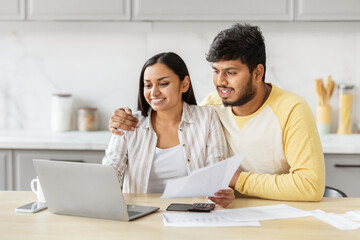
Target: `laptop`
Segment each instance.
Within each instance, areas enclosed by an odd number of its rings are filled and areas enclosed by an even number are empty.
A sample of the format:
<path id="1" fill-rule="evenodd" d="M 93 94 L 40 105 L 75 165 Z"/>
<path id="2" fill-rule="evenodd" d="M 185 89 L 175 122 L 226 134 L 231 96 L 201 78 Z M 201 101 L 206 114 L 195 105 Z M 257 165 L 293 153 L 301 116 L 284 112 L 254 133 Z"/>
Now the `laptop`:
<path id="1" fill-rule="evenodd" d="M 52 213 L 85 217 L 107 219 L 125 221 L 130 221 L 144 216 L 159 210 L 159 207 L 154 207 L 131 205 L 126 205 L 121 189 L 121 185 L 118 179 L 116 171 L 113 167 L 99 164 L 80 163 L 61 161 L 33 159 L 33 164 L 41 184 L 48 208 Z"/>

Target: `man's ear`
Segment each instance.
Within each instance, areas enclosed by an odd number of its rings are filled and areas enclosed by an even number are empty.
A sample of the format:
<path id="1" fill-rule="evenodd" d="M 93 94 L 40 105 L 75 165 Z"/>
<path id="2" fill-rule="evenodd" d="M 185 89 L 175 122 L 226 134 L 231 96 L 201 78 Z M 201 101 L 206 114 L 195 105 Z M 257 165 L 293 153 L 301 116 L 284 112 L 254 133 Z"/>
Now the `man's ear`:
<path id="1" fill-rule="evenodd" d="M 181 80 L 181 91 L 184 93 L 188 91 L 190 84 L 190 80 L 189 76 L 186 76 L 182 82 Z"/>
<path id="2" fill-rule="evenodd" d="M 255 68 L 253 72 L 254 74 L 254 80 L 257 82 L 262 82 L 262 80 L 264 73 L 264 66 L 262 64 L 258 64 Z"/>

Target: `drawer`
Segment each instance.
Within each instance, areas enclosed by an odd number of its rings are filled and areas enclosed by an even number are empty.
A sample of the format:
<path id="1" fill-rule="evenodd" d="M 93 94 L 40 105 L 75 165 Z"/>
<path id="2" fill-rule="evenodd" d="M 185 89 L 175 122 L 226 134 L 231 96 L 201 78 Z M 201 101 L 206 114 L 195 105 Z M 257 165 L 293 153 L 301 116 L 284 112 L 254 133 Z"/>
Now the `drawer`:
<path id="1" fill-rule="evenodd" d="M 103 151 L 93 151 L 89 150 L 85 151 L 77 151 L 73 150 L 69 151 L 65 150 L 15 150 L 13 156 L 14 181 L 13 190 L 21 190 L 23 191 L 30 190 L 30 181 L 37 176 L 33 165 L 32 159 L 42 159 L 57 160 L 77 162 L 92 163 L 97 163 L 101 164 L 102 159 L 106 153 Z"/>
<path id="2" fill-rule="evenodd" d="M 348 197 L 360 197 L 360 187 L 358 183 L 360 180 L 360 155 L 356 154 L 325 154 L 326 178 L 326 185 L 337 188 L 341 190 L 346 193 Z"/>

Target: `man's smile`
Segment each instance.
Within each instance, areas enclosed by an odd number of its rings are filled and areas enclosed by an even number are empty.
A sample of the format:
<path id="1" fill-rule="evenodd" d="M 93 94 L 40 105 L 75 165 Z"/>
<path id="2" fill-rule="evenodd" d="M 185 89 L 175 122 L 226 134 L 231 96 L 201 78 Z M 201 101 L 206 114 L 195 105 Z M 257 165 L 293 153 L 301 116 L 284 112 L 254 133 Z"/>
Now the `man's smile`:
<path id="1" fill-rule="evenodd" d="M 233 93 L 234 89 L 232 88 L 226 87 L 222 87 L 218 86 L 217 89 L 220 97 L 223 98 L 229 98 L 232 93 Z"/>

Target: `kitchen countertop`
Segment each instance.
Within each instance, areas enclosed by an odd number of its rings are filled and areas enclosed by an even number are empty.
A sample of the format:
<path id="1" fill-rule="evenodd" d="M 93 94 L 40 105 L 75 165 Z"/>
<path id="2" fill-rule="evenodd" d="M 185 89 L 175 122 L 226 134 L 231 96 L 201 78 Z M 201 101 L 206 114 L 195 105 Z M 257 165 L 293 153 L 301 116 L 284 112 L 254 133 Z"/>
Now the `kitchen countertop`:
<path id="1" fill-rule="evenodd" d="M 351 134 L 345 135 L 331 134 L 327 134 L 325 135 L 320 135 L 324 153 L 327 154 L 360 154 L 360 134 Z"/>
<path id="2" fill-rule="evenodd" d="M 80 131 L 58 132 L 45 131 L 23 130 L 0 130 L 0 149 L 41 149 L 64 150 L 105 150 L 111 137 L 111 133 L 107 131 L 79 132 Z M 333 134 L 329 134 L 325 135 L 321 135 L 322 146 L 325 154 L 360 154 L 360 134 L 341 135 Z"/>
<path id="3" fill-rule="evenodd" d="M 112 134 L 108 131 L 101 131 L 81 132 L 77 131 L 59 132 L 44 131 L 24 130 L 0 130 L 0 149 L 42 149 L 65 150 L 105 150 L 107 147 Z"/>

